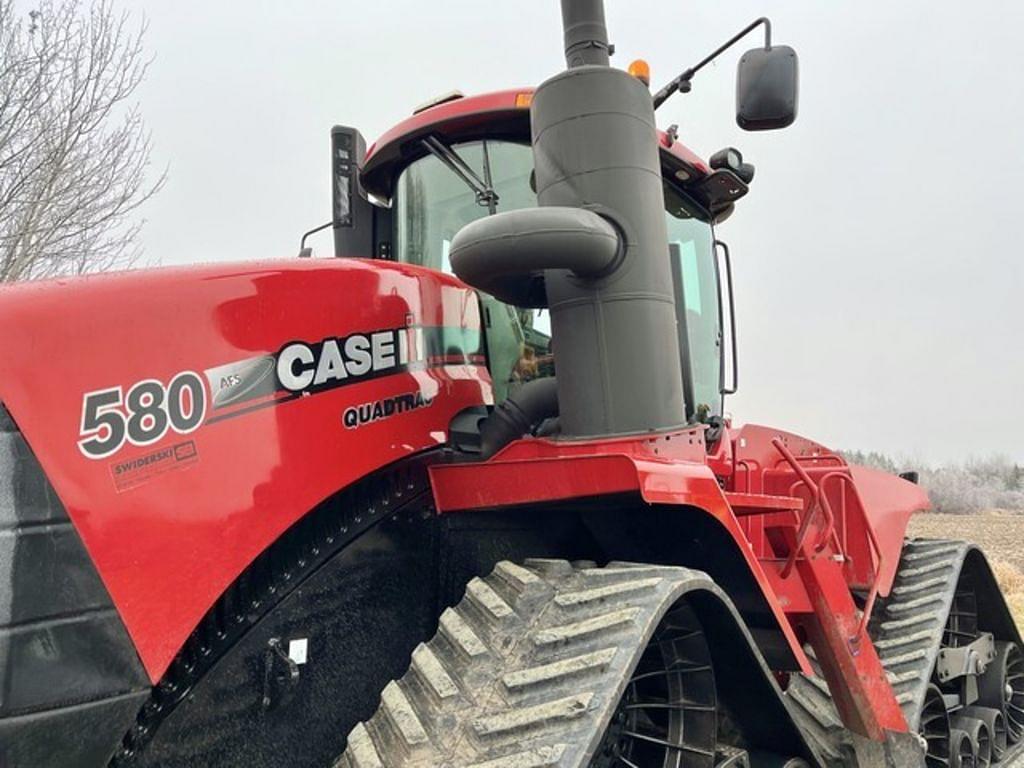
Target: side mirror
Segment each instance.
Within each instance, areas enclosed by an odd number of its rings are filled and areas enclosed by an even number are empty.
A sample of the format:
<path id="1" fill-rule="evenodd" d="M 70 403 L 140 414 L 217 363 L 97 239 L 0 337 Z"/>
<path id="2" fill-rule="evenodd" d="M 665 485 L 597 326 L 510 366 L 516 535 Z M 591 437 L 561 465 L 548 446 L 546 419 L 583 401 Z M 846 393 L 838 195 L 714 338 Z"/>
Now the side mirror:
<path id="1" fill-rule="evenodd" d="M 750 50 L 743 55 L 738 65 L 736 101 L 737 124 L 743 129 L 751 131 L 781 129 L 790 125 L 796 120 L 798 96 L 798 61 L 796 52 L 790 46 L 773 46 Z"/>

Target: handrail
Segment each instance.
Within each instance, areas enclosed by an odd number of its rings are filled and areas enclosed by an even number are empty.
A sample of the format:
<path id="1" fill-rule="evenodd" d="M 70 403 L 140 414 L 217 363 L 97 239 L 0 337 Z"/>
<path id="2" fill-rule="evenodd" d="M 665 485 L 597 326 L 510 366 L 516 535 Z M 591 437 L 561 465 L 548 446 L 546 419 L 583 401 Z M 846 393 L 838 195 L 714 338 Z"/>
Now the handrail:
<path id="1" fill-rule="evenodd" d="M 776 437 L 771 440 L 772 444 L 790 466 L 801 482 L 812 494 L 811 502 L 797 534 L 797 542 L 780 574 L 783 578 L 787 578 L 795 565 L 798 554 L 803 550 L 816 509 L 820 509 L 826 520 L 825 536 L 834 531 L 834 519 L 830 505 L 826 498 L 822 504 L 822 495 L 819 487 L 807 473 L 788 449 L 780 438 Z"/>
<path id="2" fill-rule="evenodd" d="M 821 506 L 823 515 L 825 516 L 826 526 L 814 547 L 814 551 L 817 553 L 823 550 L 829 538 L 831 538 L 833 545 L 837 551 L 842 551 L 838 538 L 835 525 L 836 518 L 827 495 L 822 490 L 817 499 L 817 503 Z M 794 496 L 794 489 L 805 484 L 803 480 L 797 480 L 790 486 L 789 494 Z"/>
<path id="3" fill-rule="evenodd" d="M 833 461 L 837 462 L 838 466 L 844 467 L 848 466 L 840 456 L 833 454 L 828 454 L 826 455 L 813 455 L 794 457 L 798 462 L 825 461 Z"/>
<path id="4" fill-rule="evenodd" d="M 744 477 L 746 486 L 744 492 L 751 493 L 752 483 L 753 469 L 749 460 L 745 459 L 737 459 L 735 463 L 738 470 L 741 466 L 744 470 Z"/>

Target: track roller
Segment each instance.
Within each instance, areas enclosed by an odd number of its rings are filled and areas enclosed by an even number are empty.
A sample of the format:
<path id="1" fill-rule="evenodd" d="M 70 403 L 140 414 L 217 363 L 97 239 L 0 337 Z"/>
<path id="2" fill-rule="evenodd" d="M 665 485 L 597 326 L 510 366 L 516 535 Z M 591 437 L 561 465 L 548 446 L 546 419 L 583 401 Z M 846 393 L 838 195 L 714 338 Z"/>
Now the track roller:
<path id="1" fill-rule="evenodd" d="M 953 729 L 950 735 L 950 763 L 951 768 L 976 768 L 976 751 L 973 743 L 969 735 L 964 731 Z"/>
<path id="2" fill-rule="evenodd" d="M 992 761 L 992 738 L 984 721 L 955 713 L 950 719 L 952 734 L 965 733 L 970 742 L 972 754 L 971 762 L 964 764 L 962 758 L 960 764 L 962 768 L 989 768 Z"/>
<path id="3" fill-rule="evenodd" d="M 989 665 L 979 681 L 979 705 L 1000 710 L 1004 714 L 1008 742 L 1011 746 L 1024 739 L 1024 655 L 1015 643 L 996 641 L 996 657 Z"/>
<path id="4" fill-rule="evenodd" d="M 957 714 L 961 716 L 980 720 L 985 723 L 991 740 L 991 756 L 994 763 L 1002 759 L 1008 749 L 1008 739 L 1006 723 L 1001 710 L 987 707 L 970 706 L 962 709 Z"/>

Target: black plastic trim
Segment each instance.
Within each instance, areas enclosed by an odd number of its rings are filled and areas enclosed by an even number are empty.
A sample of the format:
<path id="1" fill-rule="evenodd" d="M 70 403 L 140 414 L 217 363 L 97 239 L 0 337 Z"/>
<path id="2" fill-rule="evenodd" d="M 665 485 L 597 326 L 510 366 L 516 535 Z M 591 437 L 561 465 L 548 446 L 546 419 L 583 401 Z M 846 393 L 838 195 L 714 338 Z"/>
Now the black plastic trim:
<path id="1" fill-rule="evenodd" d="M 4 768 L 43 768 L 56 765 L 88 768 L 105 764 L 149 690 L 149 680 L 131 640 L 72 522 L 32 451 L 4 406 L 0 403 L 0 765 Z"/>

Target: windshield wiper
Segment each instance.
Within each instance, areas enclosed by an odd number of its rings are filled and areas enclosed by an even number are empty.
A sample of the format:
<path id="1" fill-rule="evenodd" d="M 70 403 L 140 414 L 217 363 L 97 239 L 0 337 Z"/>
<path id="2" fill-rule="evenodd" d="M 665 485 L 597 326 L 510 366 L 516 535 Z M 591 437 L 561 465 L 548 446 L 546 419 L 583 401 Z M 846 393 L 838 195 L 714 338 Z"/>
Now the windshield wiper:
<path id="1" fill-rule="evenodd" d="M 455 174 L 474 192 L 477 204 L 488 208 L 489 214 L 496 213 L 499 197 L 492 187 L 491 172 L 486 140 L 483 144 L 483 163 L 484 179 L 480 178 L 459 154 L 435 136 L 425 137 L 421 142 L 428 151 Z"/>

